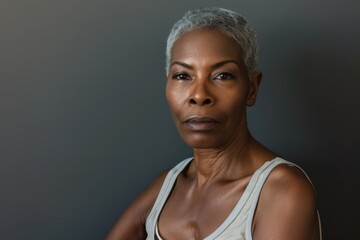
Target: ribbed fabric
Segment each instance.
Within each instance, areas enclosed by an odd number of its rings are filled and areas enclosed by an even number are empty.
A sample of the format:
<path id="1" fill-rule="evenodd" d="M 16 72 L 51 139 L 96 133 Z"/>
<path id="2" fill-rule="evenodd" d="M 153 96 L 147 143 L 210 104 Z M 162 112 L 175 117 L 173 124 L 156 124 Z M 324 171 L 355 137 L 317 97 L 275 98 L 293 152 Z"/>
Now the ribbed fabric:
<path id="1" fill-rule="evenodd" d="M 254 214 L 262 187 L 273 169 L 280 164 L 285 164 L 297 167 L 305 173 L 301 168 L 294 164 L 278 157 L 270 161 L 265 162 L 260 168 L 256 170 L 252 177 L 243 194 L 234 208 L 222 224 L 212 233 L 203 240 L 252 240 L 251 227 Z M 193 158 L 188 158 L 181 162 L 172 169 L 170 170 L 165 179 L 161 189 L 152 209 L 146 221 L 147 240 L 156 240 L 154 239 L 162 240 L 158 232 L 157 225 L 159 215 L 173 187 L 177 177 Z M 320 224 L 320 218 L 319 220 L 319 226 Z M 322 239 L 320 235 L 320 240 Z"/>

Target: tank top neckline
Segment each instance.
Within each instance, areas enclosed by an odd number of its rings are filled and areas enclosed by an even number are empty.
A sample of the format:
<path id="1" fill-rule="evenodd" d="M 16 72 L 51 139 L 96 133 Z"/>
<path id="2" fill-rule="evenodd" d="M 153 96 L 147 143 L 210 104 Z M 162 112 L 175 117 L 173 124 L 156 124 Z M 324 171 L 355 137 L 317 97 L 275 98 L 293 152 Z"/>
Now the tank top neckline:
<path id="1" fill-rule="evenodd" d="M 220 225 L 211 233 L 202 240 L 211 240 L 216 239 L 216 237 L 222 233 L 235 219 L 244 206 L 254 189 L 261 173 L 273 162 L 277 160 L 281 160 L 286 161 L 279 157 L 275 157 L 275 158 L 267 161 L 262 164 L 253 174 L 250 179 L 250 180 L 243 193 L 240 197 L 238 201 L 233 208 L 230 213 Z M 169 171 L 176 170 L 172 172 L 172 178 L 177 180 L 178 175 L 183 171 L 185 167 L 189 165 L 193 159 L 193 157 L 186 159 L 181 162 L 174 168 Z M 158 230 L 158 222 L 160 214 L 169 196 L 171 191 L 174 186 L 174 180 L 169 189 L 170 190 L 166 192 L 166 196 L 164 196 L 166 199 L 160 207 L 160 211 L 155 220 L 155 232 L 159 240 L 163 240 L 162 239 Z"/>

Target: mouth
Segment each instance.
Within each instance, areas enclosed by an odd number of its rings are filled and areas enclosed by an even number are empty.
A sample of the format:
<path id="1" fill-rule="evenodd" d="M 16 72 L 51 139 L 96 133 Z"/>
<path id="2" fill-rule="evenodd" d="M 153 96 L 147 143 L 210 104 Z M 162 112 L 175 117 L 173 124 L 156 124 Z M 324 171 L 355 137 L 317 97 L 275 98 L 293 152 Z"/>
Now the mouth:
<path id="1" fill-rule="evenodd" d="M 212 118 L 206 117 L 191 117 L 184 122 L 190 129 L 199 131 L 203 131 L 212 129 L 218 125 L 219 123 L 219 122 Z"/>

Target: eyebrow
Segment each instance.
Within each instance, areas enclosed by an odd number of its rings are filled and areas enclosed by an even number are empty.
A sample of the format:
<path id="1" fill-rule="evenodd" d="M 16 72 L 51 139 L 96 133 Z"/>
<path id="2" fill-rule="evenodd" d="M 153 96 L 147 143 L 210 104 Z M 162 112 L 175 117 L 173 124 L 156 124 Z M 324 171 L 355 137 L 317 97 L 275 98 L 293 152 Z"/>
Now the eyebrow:
<path id="1" fill-rule="evenodd" d="M 214 65 L 211 66 L 211 68 L 217 68 L 224 65 L 228 63 L 233 63 L 240 67 L 241 65 L 237 61 L 233 60 L 225 60 L 214 64 Z M 189 69 L 193 69 L 193 66 L 190 65 L 186 63 L 179 61 L 174 61 L 170 66 L 170 67 L 174 65 L 180 65 L 184 67 Z"/>
<path id="2" fill-rule="evenodd" d="M 194 68 L 190 65 L 180 61 L 174 61 L 170 66 L 170 67 L 174 65 L 180 65 L 184 67 L 189 69 L 193 69 Z"/>
<path id="3" fill-rule="evenodd" d="M 211 68 L 216 68 L 224 65 L 228 63 L 233 63 L 240 67 L 241 66 L 240 63 L 234 60 L 226 60 L 219 62 L 211 66 Z"/>

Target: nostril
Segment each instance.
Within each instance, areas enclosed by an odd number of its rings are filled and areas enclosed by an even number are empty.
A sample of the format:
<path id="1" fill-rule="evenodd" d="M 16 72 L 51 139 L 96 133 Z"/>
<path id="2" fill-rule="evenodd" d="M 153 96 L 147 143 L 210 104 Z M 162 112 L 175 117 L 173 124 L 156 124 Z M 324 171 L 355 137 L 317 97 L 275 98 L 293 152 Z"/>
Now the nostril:
<path id="1" fill-rule="evenodd" d="M 197 104 L 197 103 L 194 99 L 190 99 L 190 104 Z"/>
<path id="2" fill-rule="evenodd" d="M 210 105 L 212 102 L 213 101 L 209 98 L 204 99 L 203 101 L 194 99 L 195 98 L 191 98 L 189 101 L 190 104 L 192 105 L 196 105 L 198 104 L 203 106 L 204 105 Z"/>
<path id="3" fill-rule="evenodd" d="M 203 105 L 206 105 L 211 104 L 211 99 L 208 98 L 203 101 Z"/>

